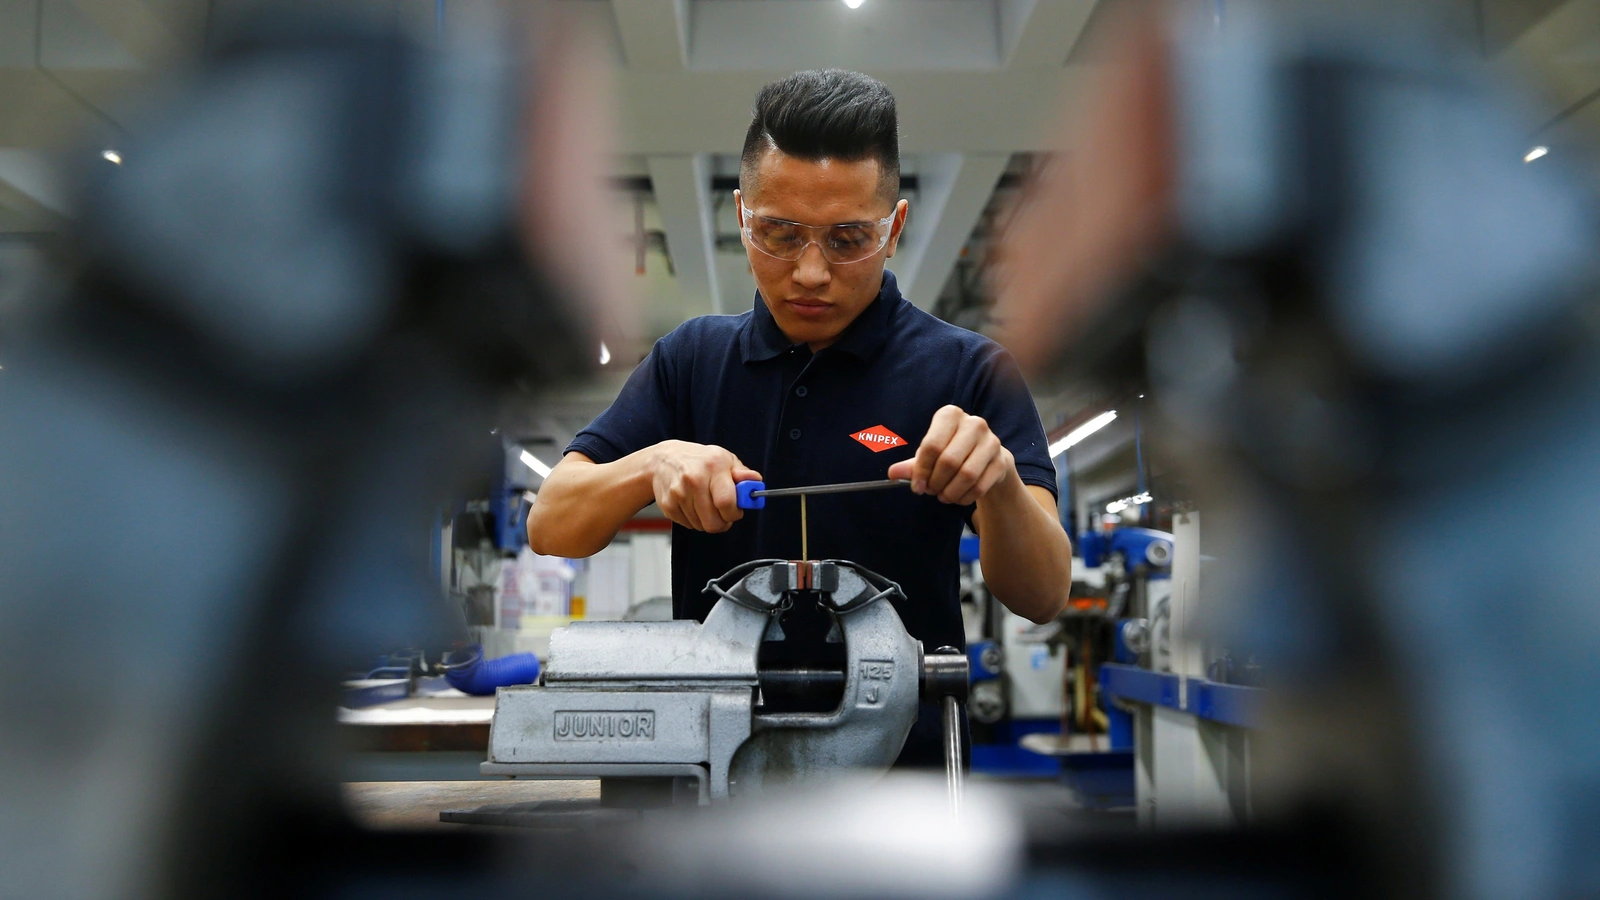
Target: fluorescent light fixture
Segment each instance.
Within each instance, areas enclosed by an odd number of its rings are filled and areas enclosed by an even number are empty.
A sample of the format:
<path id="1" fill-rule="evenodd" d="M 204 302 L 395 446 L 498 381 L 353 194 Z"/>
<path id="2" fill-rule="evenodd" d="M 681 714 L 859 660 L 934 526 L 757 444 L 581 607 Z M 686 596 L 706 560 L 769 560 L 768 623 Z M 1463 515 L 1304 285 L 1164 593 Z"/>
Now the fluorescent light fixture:
<path id="1" fill-rule="evenodd" d="M 527 449 L 521 451 L 520 460 L 542 478 L 547 478 L 551 473 L 552 469 L 547 465 L 532 454 Z"/>
<path id="2" fill-rule="evenodd" d="M 123 164 L 123 158 L 118 152 L 112 149 L 106 149 L 101 154 L 104 159 L 112 163 L 119 165 Z"/>
<path id="3" fill-rule="evenodd" d="M 612 357 L 611 353 L 605 343 L 600 341 L 599 360 L 599 364 L 603 366 L 609 363 Z"/>
<path id="4" fill-rule="evenodd" d="M 1132 506 L 1142 505 L 1151 502 L 1153 498 L 1147 491 L 1133 496 L 1116 500 L 1107 504 L 1106 509 L 1107 514 L 1117 514 Z"/>
<path id="5" fill-rule="evenodd" d="M 1094 417 L 1078 427 L 1059 440 L 1049 446 L 1049 454 L 1053 459 L 1063 452 L 1103 428 L 1118 417 L 1116 410 L 1111 410 Z"/>
<path id="6" fill-rule="evenodd" d="M 864 0 L 842 0 L 849 9 L 858 9 L 864 4 Z"/>
<path id="7" fill-rule="evenodd" d="M 1526 163 L 1530 163 L 1542 157 L 1546 156 L 1549 152 L 1548 146 L 1540 145 L 1532 148 L 1524 155 L 1523 160 Z"/>

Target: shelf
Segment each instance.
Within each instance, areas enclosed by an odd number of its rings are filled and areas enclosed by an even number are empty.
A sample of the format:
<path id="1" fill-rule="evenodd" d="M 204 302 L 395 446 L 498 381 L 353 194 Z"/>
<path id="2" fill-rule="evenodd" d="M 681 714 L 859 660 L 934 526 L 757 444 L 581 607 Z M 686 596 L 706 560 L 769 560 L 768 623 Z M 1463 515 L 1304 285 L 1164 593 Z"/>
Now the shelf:
<path id="1" fill-rule="evenodd" d="M 1160 706 L 1188 713 L 1202 719 L 1232 726 L 1247 728 L 1259 727 L 1260 707 L 1264 693 L 1263 689 L 1215 682 L 1203 678 L 1156 672 L 1132 665 L 1108 663 L 1102 665 L 1100 671 L 1100 687 L 1107 695 L 1133 702 Z"/>

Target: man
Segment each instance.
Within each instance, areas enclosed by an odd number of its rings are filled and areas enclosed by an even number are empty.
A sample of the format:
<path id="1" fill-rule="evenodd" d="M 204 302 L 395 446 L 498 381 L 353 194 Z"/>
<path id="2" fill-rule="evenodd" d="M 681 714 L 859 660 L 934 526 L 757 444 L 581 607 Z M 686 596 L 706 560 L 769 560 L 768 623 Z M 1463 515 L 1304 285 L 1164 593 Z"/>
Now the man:
<path id="1" fill-rule="evenodd" d="M 758 290 L 751 312 L 692 319 L 658 342 L 610 408 L 575 438 L 544 484 L 528 518 L 529 544 L 540 553 L 582 558 L 603 549 L 625 522 L 654 500 L 673 523 L 674 615 L 704 619 L 714 601 L 702 591 L 707 581 L 752 558 L 800 558 L 802 543 L 799 501 L 776 498 L 748 518 L 736 505 L 735 482 L 762 478 L 772 487 L 891 478 L 911 479 L 911 489 L 809 497 L 809 557 L 852 559 L 902 584 L 907 599 L 896 608 L 910 634 L 930 650 L 964 644 L 958 593 L 958 540 L 969 521 L 979 535 L 987 584 L 1001 603 L 1036 622 L 1048 621 L 1063 608 L 1070 584 L 1070 544 L 1056 517 L 1055 477 L 1035 408 L 1010 357 L 993 341 L 938 320 L 904 301 L 884 263 L 896 250 L 909 207 L 900 190 L 895 100 L 883 84 L 860 74 L 833 70 L 798 73 L 762 88 L 745 142 L 736 200 L 744 243 Z M 841 647 L 824 643 L 828 623 L 818 610 L 795 608 L 782 622 L 788 640 L 763 647 L 763 664 L 827 662 Z M 940 764 L 939 715 L 925 708 L 899 760 L 908 766 Z"/>

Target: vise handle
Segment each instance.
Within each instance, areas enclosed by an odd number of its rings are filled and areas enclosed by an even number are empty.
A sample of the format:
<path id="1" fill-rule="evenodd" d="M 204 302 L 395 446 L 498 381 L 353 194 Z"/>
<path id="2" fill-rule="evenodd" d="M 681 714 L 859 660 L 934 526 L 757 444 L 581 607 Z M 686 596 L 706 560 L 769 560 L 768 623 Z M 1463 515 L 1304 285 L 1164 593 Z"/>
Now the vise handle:
<path id="1" fill-rule="evenodd" d="M 963 768 L 963 736 L 961 726 L 960 706 L 966 699 L 970 682 L 968 655 L 953 647 L 947 646 L 923 657 L 921 693 L 924 701 L 937 698 L 941 704 L 947 785 L 952 814 L 960 814 L 964 791 Z"/>

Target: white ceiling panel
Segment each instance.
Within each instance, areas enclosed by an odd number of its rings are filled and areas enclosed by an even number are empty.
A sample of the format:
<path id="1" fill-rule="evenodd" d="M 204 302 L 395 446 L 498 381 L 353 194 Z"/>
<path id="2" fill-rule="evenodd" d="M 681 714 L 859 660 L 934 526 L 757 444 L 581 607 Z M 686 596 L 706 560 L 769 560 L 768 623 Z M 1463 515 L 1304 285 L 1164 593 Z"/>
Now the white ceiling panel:
<path id="1" fill-rule="evenodd" d="M 904 70 L 980 71 L 997 69 L 1001 65 L 999 13 L 995 0 L 872 0 L 853 10 L 837 0 L 691 0 L 689 68 L 695 71 L 793 70 L 834 67 L 887 71 Z"/>

